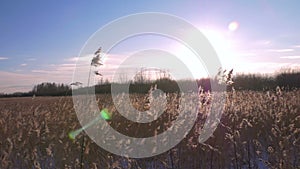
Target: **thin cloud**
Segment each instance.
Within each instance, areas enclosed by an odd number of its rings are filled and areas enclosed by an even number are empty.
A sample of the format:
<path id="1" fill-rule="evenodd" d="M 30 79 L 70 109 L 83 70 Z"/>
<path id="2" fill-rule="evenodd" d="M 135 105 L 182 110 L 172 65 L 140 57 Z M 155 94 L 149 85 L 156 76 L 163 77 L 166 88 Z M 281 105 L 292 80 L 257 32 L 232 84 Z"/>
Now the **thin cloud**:
<path id="1" fill-rule="evenodd" d="M 31 70 L 32 73 L 38 73 L 49 74 L 54 73 L 58 73 L 60 72 L 56 72 L 49 70 Z"/>
<path id="2" fill-rule="evenodd" d="M 241 65 L 237 65 L 237 67 L 235 67 L 236 72 L 251 73 L 273 73 L 281 69 L 282 68 L 288 67 L 291 68 L 295 68 L 295 69 L 300 67 L 300 65 L 299 63 L 281 62 L 249 62 Z"/>
<path id="3" fill-rule="evenodd" d="M 89 54 L 89 55 L 78 57 L 74 57 L 66 59 L 66 61 L 73 62 L 90 62 L 91 60 L 94 56 L 93 54 Z"/>
<path id="4" fill-rule="evenodd" d="M 5 57 L 0 57 L 0 60 L 7 60 L 9 58 Z"/>
<path id="5" fill-rule="evenodd" d="M 259 40 L 253 43 L 260 46 L 262 45 L 265 46 L 271 45 L 273 43 L 269 40 Z"/>
<path id="6" fill-rule="evenodd" d="M 39 78 L 41 77 L 33 76 L 35 75 L 26 74 L 11 72 L 0 71 L 0 78 L 6 80 L 1 80 L 0 83 L 0 93 L 8 93 L 19 92 L 17 91 L 23 92 L 31 90 L 33 85 L 34 84 L 41 79 Z M 17 87 L 15 86 L 19 85 L 22 84 L 22 87 Z M 28 86 L 26 87 L 24 89 L 24 86 Z"/>
<path id="7" fill-rule="evenodd" d="M 102 59 L 101 57 L 102 62 L 106 63 L 109 62 L 120 62 L 126 58 L 128 56 L 126 55 L 110 54 L 104 54 L 104 53 L 101 55 Z M 94 56 L 93 54 L 89 54 L 84 56 L 78 57 L 73 57 L 65 59 L 67 62 L 71 62 L 75 63 L 74 62 L 78 64 L 79 63 L 90 63 Z"/>
<path id="8" fill-rule="evenodd" d="M 293 52 L 294 50 L 295 49 L 288 48 L 286 49 L 269 49 L 266 51 L 272 52 L 276 52 L 280 53 L 285 52 Z"/>
<path id="9" fill-rule="evenodd" d="M 257 56 L 257 53 L 251 52 L 246 52 L 242 53 L 238 53 L 239 56 Z"/>
<path id="10" fill-rule="evenodd" d="M 282 59 L 300 59 L 300 56 L 281 56 L 283 57 L 279 57 Z"/>
<path id="11" fill-rule="evenodd" d="M 36 61 L 36 58 L 27 58 L 29 59 L 25 59 L 28 61 Z"/>
<path id="12" fill-rule="evenodd" d="M 19 66 L 23 66 L 23 67 L 28 65 L 25 63 L 24 63 Z"/>
<path id="13" fill-rule="evenodd" d="M 292 45 L 294 46 L 290 46 L 293 48 L 300 48 L 300 45 Z"/>

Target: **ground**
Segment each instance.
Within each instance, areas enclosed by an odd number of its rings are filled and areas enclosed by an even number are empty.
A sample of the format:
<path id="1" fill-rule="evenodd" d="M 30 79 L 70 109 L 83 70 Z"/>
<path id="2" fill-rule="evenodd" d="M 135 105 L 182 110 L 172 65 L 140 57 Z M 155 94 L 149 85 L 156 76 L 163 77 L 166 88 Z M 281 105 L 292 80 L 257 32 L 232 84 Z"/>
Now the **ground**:
<path id="1" fill-rule="evenodd" d="M 285 92 L 280 93 L 272 92 L 264 92 L 240 91 L 227 93 L 227 99 L 225 109 L 221 121 L 212 137 L 203 144 L 198 143 L 199 130 L 203 125 L 212 101 L 211 99 L 202 99 L 209 97 L 205 94 L 195 102 L 200 104 L 198 117 L 194 126 L 187 136 L 176 146 L 163 154 L 148 158 L 136 159 L 118 156 L 104 150 L 92 141 L 84 132 L 78 135 L 74 141 L 67 136 L 69 132 L 81 128 L 76 115 L 71 97 L 56 97 L 0 98 L 0 168 L 81 168 L 80 161 L 82 160 L 83 168 L 193 168 L 299 168 L 300 164 L 300 116 L 299 112 L 300 104 L 300 90 Z M 168 103 L 166 112 L 154 122 L 144 124 L 134 123 L 120 116 L 112 104 L 110 95 L 97 95 L 97 102 L 100 109 L 106 107 L 112 112 L 112 118 L 108 123 L 116 130 L 131 137 L 149 137 L 164 132 L 178 116 L 177 106 L 180 99 L 179 95 L 171 94 L 167 97 Z M 142 95 L 130 95 L 132 103 L 138 110 L 148 110 L 146 97 Z M 84 145 L 82 143 L 84 135 Z"/>

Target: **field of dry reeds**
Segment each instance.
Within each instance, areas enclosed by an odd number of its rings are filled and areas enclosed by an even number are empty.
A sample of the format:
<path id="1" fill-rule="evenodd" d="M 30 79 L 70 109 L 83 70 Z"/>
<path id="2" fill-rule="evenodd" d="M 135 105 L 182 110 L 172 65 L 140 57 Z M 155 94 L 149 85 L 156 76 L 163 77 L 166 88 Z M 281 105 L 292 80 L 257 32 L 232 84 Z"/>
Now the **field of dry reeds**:
<path id="1" fill-rule="evenodd" d="M 228 92 L 225 110 L 222 116 L 221 121 L 213 135 L 203 144 L 198 143 L 199 130 L 203 125 L 210 106 L 210 101 L 207 97 L 214 97 L 205 94 L 201 97 L 205 100 L 200 100 L 199 114 L 194 126 L 188 135 L 176 146 L 170 150 L 157 156 L 141 159 L 135 159 L 118 156 L 104 150 L 93 142 L 86 134 L 82 133 L 73 141 L 68 138 L 68 133 L 81 127 L 76 116 L 71 97 L 49 97 L 23 98 L 0 98 L 0 168 L 80 168 L 81 155 L 83 163 L 82 168 L 128 168 L 155 169 L 170 168 L 177 169 L 220 168 L 231 168 L 235 169 L 248 168 L 278 168 L 287 169 L 300 168 L 300 91 L 280 91 L 274 92 L 260 92 L 244 91 Z M 166 112 L 155 122 L 144 124 L 133 123 L 120 116 L 114 108 L 110 95 L 97 95 L 97 100 L 100 110 L 106 106 L 113 113 L 112 118 L 108 123 L 118 131 L 132 137 L 147 137 L 164 132 L 171 124 L 178 114 L 177 107 L 179 97 L 175 94 L 169 94 Z M 133 95 L 131 97 L 132 104 L 139 110 L 147 109 L 144 95 Z M 84 152 L 82 152 L 81 138 L 85 135 Z"/>

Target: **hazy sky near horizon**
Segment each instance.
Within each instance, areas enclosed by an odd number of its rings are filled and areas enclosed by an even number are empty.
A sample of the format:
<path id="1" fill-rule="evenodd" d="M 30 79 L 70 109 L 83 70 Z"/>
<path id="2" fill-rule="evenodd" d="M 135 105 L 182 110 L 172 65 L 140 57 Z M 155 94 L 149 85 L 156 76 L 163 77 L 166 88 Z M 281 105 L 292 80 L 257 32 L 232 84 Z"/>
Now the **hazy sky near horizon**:
<path id="1" fill-rule="evenodd" d="M 230 1 L 188 0 L 182 1 L 178 0 L 126 1 L 40 1 L 29 0 L 25 1 L 12 1 L 0 1 L 0 92 L 9 93 L 19 91 L 27 91 L 32 89 L 33 85 L 43 82 L 51 82 L 68 83 L 72 82 L 73 71 L 75 67 L 76 59 L 82 47 L 91 35 L 104 25 L 120 17 L 141 12 L 160 12 L 167 13 L 181 17 L 199 28 L 207 37 L 217 52 L 225 68 L 234 68 L 236 72 L 268 73 L 277 71 L 281 68 L 294 67 L 300 67 L 300 14 L 299 10 L 300 1 L 294 0 L 287 1 L 281 0 L 272 1 L 266 0 L 239 1 L 235 0 Z M 110 54 L 106 60 L 108 64 L 104 71 L 109 72 L 120 63 L 114 60 L 125 54 L 119 51 Z M 155 41 L 154 45 L 163 46 L 171 50 L 169 41 L 162 38 Z M 144 40 L 137 39 L 126 45 L 135 44 Z M 151 45 L 151 38 L 145 37 Z"/>

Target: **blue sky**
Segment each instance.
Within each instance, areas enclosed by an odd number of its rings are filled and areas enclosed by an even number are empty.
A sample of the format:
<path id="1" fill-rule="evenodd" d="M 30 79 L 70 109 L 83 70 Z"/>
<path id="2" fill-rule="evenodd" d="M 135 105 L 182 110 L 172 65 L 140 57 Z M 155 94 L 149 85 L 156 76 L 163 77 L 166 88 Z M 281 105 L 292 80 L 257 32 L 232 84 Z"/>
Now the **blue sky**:
<path id="1" fill-rule="evenodd" d="M 217 51 L 226 50 L 235 57 L 228 58 L 222 56 L 226 66 L 235 68 L 239 72 L 272 72 L 284 67 L 296 67 L 300 65 L 300 13 L 298 9 L 300 5 L 300 1 L 286 1 L 282 0 L 274 1 L 263 0 L 241 1 L 213 1 L 191 0 L 181 1 L 177 0 L 127 1 L 36 1 L 31 0 L 21 1 L 0 1 L 0 92 L 26 91 L 31 89 L 33 85 L 45 81 L 68 83 L 72 81 L 72 71 L 74 67 L 74 59 L 88 38 L 102 26 L 120 17 L 140 12 L 162 12 L 172 14 L 183 18 L 207 32 L 208 38 Z M 228 30 L 229 23 L 237 23 L 238 27 L 234 30 Z M 118 63 L 111 61 L 112 65 Z M 228 47 L 223 43 L 230 44 Z M 164 45 L 162 40 L 160 45 Z"/>

